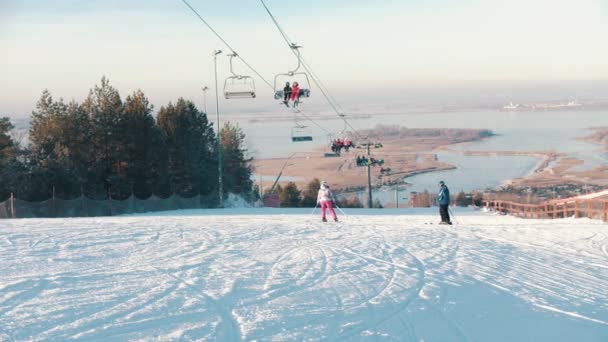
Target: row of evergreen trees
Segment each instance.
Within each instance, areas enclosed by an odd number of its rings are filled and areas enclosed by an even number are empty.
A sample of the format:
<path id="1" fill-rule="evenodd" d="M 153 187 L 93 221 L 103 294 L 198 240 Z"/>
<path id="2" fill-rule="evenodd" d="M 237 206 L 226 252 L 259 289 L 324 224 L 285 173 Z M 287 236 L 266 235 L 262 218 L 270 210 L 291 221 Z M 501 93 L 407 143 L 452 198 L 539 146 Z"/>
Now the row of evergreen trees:
<path id="1" fill-rule="evenodd" d="M 7 118 L 0 119 L 0 201 L 5 200 L 12 191 L 17 198 L 33 201 L 46 200 L 54 194 L 59 198 L 70 199 L 83 195 L 101 200 L 105 198 L 124 199 L 134 194 L 137 198 L 147 198 L 153 195 L 164 197 L 174 194 L 187 197 L 217 193 L 218 175 L 216 134 L 205 113 L 196 108 L 193 102 L 181 98 L 160 108 L 155 119 L 152 106 L 142 90 L 135 91 L 123 100 L 118 92 L 105 77 L 91 91 L 83 103 L 56 100 L 45 89 L 32 114 L 28 146 L 19 146 L 11 139 L 10 132 L 13 127 Z M 220 131 L 222 146 L 224 191 L 250 196 L 256 193 L 253 188 L 250 163 L 244 147 L 244 134 L 238 126 L 226 123 Z"/>
<path id="2" fill-rule="evenodd" d="M 316 178 L 307 184 L 303 190 L 300 190 L 294 182 L 290 182 L 284 186 L 278 185 L 275 190 L 279 197 L 281 207 L 306 207 L 310 208 L 315 207 L 317 199 L 318 191 L 320 187 L 320 180 Z M 348 208 L 363 208 L 363 204 L 358 197 L 354 196 L 350 198 L 337 198 L 336 203 L 339 207 Z M 381 207 L 378 201 L 373 207 Z"/>

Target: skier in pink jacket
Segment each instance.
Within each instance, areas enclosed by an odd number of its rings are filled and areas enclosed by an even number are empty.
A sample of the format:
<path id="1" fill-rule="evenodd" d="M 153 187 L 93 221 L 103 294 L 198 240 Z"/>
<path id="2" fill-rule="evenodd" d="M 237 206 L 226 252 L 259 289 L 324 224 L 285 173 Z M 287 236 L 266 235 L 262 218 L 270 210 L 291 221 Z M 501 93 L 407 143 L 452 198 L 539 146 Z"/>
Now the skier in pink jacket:
<path id="1" fill-rule="evenodd" d="M 296 108 L 300 102 L 299 100 L 300 98 L 300 92 L 299 83 L 297 82 L 293 82 L 292 87 L 292 89 L 290 97 L 291 101 L 293 101 L 293 107 Z"/>
<path id="2" fill-rule="evenodd" d="M 332 216 L 335 222 L 339 221 L 333 207 L 334 201 L 334 197 L 329 188 L 329 185 L 324 181 L 322 181 L 318 193 L 317 201 L 317 205 L 320 205 L 321 209 L 322 221 L 325 222 L 327 221 L 326 216 L 326 209 L 328 209 Z"/>

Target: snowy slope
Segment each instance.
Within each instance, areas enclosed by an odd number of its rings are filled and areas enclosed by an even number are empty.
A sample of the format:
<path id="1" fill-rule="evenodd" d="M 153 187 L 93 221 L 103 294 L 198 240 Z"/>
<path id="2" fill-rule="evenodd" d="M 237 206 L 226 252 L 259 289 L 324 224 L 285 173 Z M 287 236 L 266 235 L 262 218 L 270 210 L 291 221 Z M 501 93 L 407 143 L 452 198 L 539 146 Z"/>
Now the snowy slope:
<path id="1" fill-rule="evenodd" d="M 470 211 L 457 212 L 459 225 L 453 227 L 424 224 L 438 219 L 435 210 L 352 211 L 341 223 L 323 223 L 308 210 L 231 209 L 227 210 L 170 212 L 161 214 L 106 218 L 0 220 L 0 341 L 43 340 L 220 340 L 224 341 L 257 340 L 289 341 L 296 340 L 503 341 L 608 341 L 608 226 L 600 222 L 572 219 L 549 221 L 525 220 Z"/>

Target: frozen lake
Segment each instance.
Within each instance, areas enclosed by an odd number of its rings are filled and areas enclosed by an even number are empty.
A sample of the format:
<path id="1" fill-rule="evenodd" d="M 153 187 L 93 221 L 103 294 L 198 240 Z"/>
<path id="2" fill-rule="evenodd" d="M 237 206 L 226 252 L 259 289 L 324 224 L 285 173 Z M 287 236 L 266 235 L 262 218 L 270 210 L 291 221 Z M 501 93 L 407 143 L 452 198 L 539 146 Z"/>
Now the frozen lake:
<path id="1" fill-rule="evenodd" d="M 505 156 L 485 157 L 465 156 L 458 152 L 468 150 L 491 151 L 499 150 L 508 151 L 529 151 L 550 150 L 566 153 L 585 162 L 579 169 L 590 168 L 608 163 L 608 153 L 602 150 L 600 146 L 576 139 L 590 134 L 589 127 L 608 126 L 608 111 L 503 112 L 495 110 L 411 114 L 375 114 L 356 113 L 368 117 L 351 120 L 352 125 L 358 129 L 372 128 L 379 124 L 396 125 L 413 128 L 486 128 L 492 130 L 497 136 L 481 141 L 451 146 L 455 152 L 439 152 L 439 160 L 456 165 L 458 169 L 444 172 L 427 174 L 411 177 L 405 180 L 415 185 L 408 191 L 435 190 L 437 181 L 442 179 L 452 186 L 453 191 L 493 188 L 510 179 L 523 176 L 531 172 L 538 163 L 538 158 L 521 156 Z M 315 148 L 326 146 L 328 139 L 325 132 L 312 124 L 310 128 L 316 140 L 312 142 L 290 143 L 290 130 L 293 123 L 288 113 L 285 117 L 277 116 L 277 120 L 270 119 L 250 122 L 251 117 L 239 116 L 230 119 L 237 121 L 246 132 L 248 145 L 255 158 L 265 158 L 286 157 L 294 152 L 309 153 Z M 342 120 L 318 120 L 325 130 L 338 133 L 345 128 Z M 381 157 L 382 151 L 378 150 L 377 155 Z"/>

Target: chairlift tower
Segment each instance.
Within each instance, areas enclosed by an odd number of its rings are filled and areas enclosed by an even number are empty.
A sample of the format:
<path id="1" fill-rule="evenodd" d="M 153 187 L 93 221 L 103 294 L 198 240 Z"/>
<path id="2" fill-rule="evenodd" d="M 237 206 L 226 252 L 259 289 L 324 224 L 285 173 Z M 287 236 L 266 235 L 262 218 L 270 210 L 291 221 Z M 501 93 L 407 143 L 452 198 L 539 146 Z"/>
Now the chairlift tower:
<path id="1" fill-rule="evenodd" d="M 368 161 L 367 168 L 367 207 L 372 209 L 373 205 L 372 186 L 372 182 L 371 171 L 372 163 Z M 370 139 L 368 139 L 367 142 L 366 146 L 367 150 L 367 158 L 370 158 L 372 145 L 373 145 L 374 148 L 379 148 L 383 145 L 378 143 L 372 144 Z"/>

